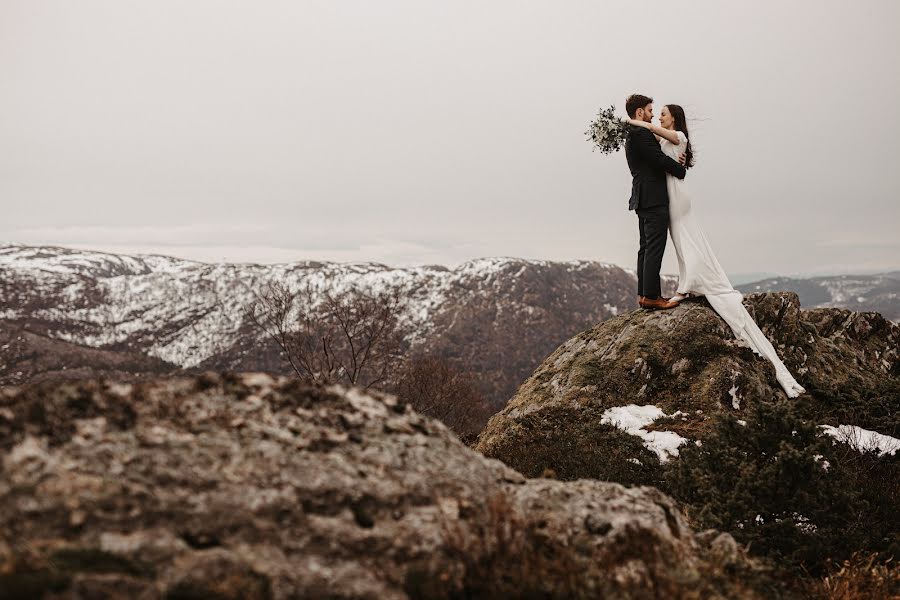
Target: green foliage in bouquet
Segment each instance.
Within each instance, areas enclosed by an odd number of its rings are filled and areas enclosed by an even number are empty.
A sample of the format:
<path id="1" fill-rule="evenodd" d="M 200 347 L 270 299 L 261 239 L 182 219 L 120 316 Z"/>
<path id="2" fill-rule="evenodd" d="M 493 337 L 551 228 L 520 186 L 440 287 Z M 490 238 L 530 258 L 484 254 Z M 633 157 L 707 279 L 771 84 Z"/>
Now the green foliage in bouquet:
<path id="1" fill-rule="evenodd" d="M 718 416 L 714 430 L 701 446 L 690 444 L 682 447 L 679 459 L 666 469 L 667 492 L 686 503 L 689 514 L 699 527 L 719 529 L 731 533 L 738 541 L 750 545 L 751 553 L 769 557 L 784 567 L 820 576 L 831 560 L 839 561 L 849 557 L 853 551 L 864 549 L 894 554 L 900 551 L 900 518 L 896 509 L 900 484 L 884 482 L 895 480 L 900 472 L 900 453 L 880 456 L 877 451 L 861 452 L 821 434 L 815 423 L 803 419 L 791 402 L 783 401 L 773 404 L 760 403 L 752 407 L 743 426 L 731 412 Z"/>
<path id="2" fill-rule="evenodd" d="M 609 108 L 600 110 L 585 132 L 588 140 L 593 142 L 592 151 L 599 150 L 603 153 L 608 154 L 617 151 L 623 147 L 628 135 L 630 124 L 616 115 L 615 108 L 612 104 Z"/>

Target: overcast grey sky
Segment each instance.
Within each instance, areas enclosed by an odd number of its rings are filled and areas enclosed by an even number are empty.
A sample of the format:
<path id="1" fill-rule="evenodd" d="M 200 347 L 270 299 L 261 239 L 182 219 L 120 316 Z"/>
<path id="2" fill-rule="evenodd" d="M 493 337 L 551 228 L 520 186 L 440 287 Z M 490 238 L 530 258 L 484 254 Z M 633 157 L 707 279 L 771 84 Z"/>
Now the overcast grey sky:
<path id="1" fill-rule="evenodd" d="M 723 266 L 732 274 L 767 271 L 785 274 L 900 269 L 900 1 L 617 2 L 445 1 L 1 0 L 0 13 L 0 241 L 53 244 L 229 261 L 374 260 L 397 266 L 440 263 L 450 266 L 479 256 L 605 260 L 633 269 L 638 245 L 637 217 L 626 209 L 631 182 L 623 154 L 593 154 L 583 132 L 599 108 L 613 104 L 624 113 L 624 97 L 634 91 L 654 96 L 657 115 L 667 101 L 686 107 L 698 164 L 687 176 L 696 212 Z M 670 241 L 662 270 L 678 272 Z"/>

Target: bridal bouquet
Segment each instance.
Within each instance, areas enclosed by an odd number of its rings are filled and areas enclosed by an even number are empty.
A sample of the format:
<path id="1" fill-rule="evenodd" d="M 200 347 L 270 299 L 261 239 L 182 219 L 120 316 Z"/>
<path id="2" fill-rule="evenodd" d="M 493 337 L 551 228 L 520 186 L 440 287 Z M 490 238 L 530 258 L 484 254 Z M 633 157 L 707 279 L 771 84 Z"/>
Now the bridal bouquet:
<path id="1" fill-rule="evenodd" d="M 623 147 L 629 128 L 628 122 L 616 115 L 615 109 L 612 105 L 607 109 L 601 109 L 594 120 L 590 124 L 589 128 L 585 133 L 593 144 L 592 152 L 598 149 L 602 152 L 608 154 L 617 151 Z"/>

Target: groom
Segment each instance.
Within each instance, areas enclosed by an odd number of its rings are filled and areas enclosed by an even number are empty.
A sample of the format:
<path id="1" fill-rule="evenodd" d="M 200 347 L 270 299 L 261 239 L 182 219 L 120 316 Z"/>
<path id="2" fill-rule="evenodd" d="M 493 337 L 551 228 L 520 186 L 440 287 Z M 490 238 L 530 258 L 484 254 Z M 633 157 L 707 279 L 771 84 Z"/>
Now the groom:
<path id="1" fill-rule="evenodd" d="M 666 172 L 682 179 L 686 176 L 686 168 L 665 154 L 651 131 L 642 127 L 630 126 L 630 132 L 625 144 L 625 154 L 633 179 L 629 210 L 634 210 L 638 216 L 640 240 L 637 265 L 638 297 L 640 307 L 648 309 L 668 309 L 678 306 L 678 302 L 661 297 L 660 269 L 667 239 L 669 216 L 669 201 L 666 180 Z M 634 93 L 626 99 L 626 112 L 630 118 L 650 122 L 653 116 L 652 98 Z"/>

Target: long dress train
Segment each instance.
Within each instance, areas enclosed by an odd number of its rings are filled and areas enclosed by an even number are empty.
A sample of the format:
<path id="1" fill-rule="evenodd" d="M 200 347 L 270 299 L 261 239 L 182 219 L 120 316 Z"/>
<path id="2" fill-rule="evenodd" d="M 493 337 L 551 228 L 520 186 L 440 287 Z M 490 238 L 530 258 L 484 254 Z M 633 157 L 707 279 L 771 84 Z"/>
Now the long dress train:
<path id="1" fill-rule="evenodd" d="M 688 293 L 705 296 L 712 307 L 730 327 L 737 338 L 741 339 L 757 354 L 771 361 L 775 367 L 777 380 L 789 397 L 793 398 L 806 391 L 794 378 L 777 354 L 775 349 L 743 305 L 743 295 L 732 286 L 724 270 L 719 263 L 691 209 L 691 199 L 682 180 L 666 174 L 669 199 L 669 230 L 676 252 L 679 270 L 677 293 L 684 295 Z M 663 138 L 660 143 L 663 151 L 676 160 L 686 147 L 687 139 L 683 132 L 678 131 L 680 143 L 676 145 Z"/>

